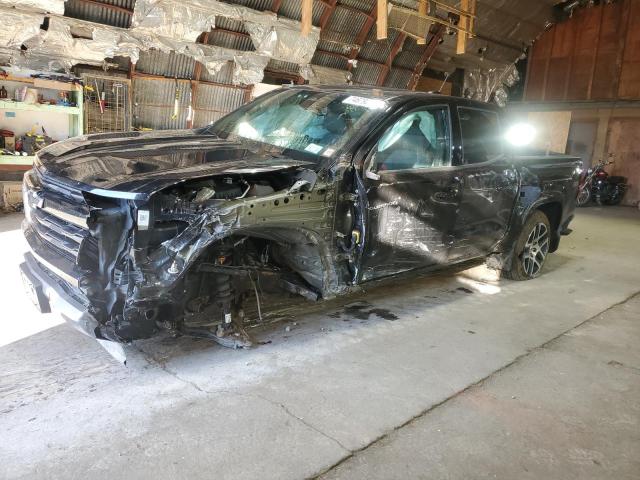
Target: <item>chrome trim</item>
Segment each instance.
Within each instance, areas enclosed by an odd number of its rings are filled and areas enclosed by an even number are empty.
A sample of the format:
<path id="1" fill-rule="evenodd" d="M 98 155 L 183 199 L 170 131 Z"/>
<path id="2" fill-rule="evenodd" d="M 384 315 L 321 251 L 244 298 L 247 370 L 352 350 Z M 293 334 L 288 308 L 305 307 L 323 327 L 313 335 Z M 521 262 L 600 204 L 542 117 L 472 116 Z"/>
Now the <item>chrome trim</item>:
<path id="1" fill-rule="evenodd" d="M 48 206 L 44 205 L 41 209 L 46 212 L 62 220 L 66 221 L 84 229 L 88 229 L 88 225 L 85 217 L 76 216 Z"/>
<path id="2" fill-rule="evenodd" d="M 99 344 L 121 364 L 126 364 L 126 353 L 122 345 L 116 342 L 96 337 L 99 330 L 100 325 L 94 316 L 90 314 L 85 306 L 71 296 L 49 275 L 43 271 L 33 253 L 31 252 L 25 254 L 25 263 L 20 265 L 25 267 L 29 275 L 31 275 L 40 282 L 44 294 L 47 298 L 52 312 L 58 314 L 67 322 L 84 334 L 98 341 Z"/>
<path id="3" fill-rule="evenodd" d="M 75 288 L 79 288 L 79 283 L 78 279 L 65 272 L 59 268 L 47 261 L 35 251 L 31 249 L 31 253 L 38 263 L 42 265 L 47 269 Z"/>

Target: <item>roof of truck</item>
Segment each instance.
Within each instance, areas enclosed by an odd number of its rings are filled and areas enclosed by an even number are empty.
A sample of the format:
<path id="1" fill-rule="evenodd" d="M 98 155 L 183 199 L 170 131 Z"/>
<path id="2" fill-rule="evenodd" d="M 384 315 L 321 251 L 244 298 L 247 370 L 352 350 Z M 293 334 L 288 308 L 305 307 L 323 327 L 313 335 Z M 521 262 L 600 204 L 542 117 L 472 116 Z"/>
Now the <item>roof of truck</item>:
<path id="1" fill-rule="evenodd" d="M 444 103 L 477 108 L 496 110 L 500 109 L 499 105 L 464 98 L 427 92 L 414 91 L 410 90 L 384 87 L 377 87 L 358 85 L 329 86 L 317 85 L 292 85 L 284 88 L 289 88 L 307 90 L 316 90 L 322 92 L 339 92 L 361 96 L 369 98 L 381 98 L 388 101 L 406 101 L 412 99 L 427 99 L 436 102 L 440 101 Z"/>

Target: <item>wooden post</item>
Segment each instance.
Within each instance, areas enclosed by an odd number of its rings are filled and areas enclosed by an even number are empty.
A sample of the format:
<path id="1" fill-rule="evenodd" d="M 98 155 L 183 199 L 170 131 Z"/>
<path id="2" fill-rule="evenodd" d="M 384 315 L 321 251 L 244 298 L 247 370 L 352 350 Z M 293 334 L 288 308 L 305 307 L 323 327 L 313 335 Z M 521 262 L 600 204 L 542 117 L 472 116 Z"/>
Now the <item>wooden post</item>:
<path id="1" fill-rule="evenodd" d="M 311 31 L 312 25 L 313 0 L 302 0 L 302 27 L 301 32 L 303 36 L 308 36 Z"/>
<path id="2" fill-rule="evenodd" d="M 428 11 L 428 4 L 427 0 L 420 0 L 418 7 L 418 12 L 419 16 L 423 17 L 427 15 Z M 417 44 L 420 45 L 426 45 L 426 37 L 428 36 L 430 27 L 428 28 L 424 38 L 421 38 L 417 40 Z"/>
<path id="3" fill-rule="evenodd" d="M 377 0 L 377 14 L 378 12 L 377 21 L 377 40 L 387 39 L 387 29 L 388 21 L 387 23 L 388 15 L 388 9 L 387 0 Z"/>
<path id="4" fill-rule="evenodd" d="M 458 55 L 466 53 L 466 48 L 467 34 L 463 31 L 459 30 L 457 36 L 457 45 L 456 52 Z M 464 30 L 469 30 L 469 18 L 465 15 L 460 15 L 460 18 L 458 26 Z M 461 10 L 464 12 L 469 12 L 469 6 L 470 0 L 461 0 Z"/>

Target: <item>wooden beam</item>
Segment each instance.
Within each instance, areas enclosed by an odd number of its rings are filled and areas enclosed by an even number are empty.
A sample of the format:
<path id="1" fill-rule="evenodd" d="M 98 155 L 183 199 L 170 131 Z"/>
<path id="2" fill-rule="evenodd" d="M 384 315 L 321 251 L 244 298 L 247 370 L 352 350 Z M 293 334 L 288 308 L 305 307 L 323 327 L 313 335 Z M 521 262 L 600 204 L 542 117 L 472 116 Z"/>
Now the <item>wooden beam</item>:
<path id="1" fill-rule="evenodd" d="M 465 15 L 461 13 L 458 26 L 462 29 L 458 31 L 457 38 L 457 42 L 456 53 L 459 55 L 464 54 L 466 51 L 467 34 L 466 32 L 469 28 L 469 18 Z M 470 0 L 461 0 L 461 10 L 468 13 Z"/>
<path id="2" fill-rule="evenodd" d="M 330 0 L 324 3 L 324 10 L 320 19 L 320 30 L 324 30 L 335 9 L 337 4 L 337 0 Z"/>
<path id="3" fill-rule="evenodd" d="M 588 87 L 587 100 L 592 100 L 592 95 L 593 85 L 597 63 L 600 47 L 600 43 L 602 31 L 604 20 L 604 5 L 600 5 L 596 7 L 600 16 L 598 23 L 598 29 L 596 39 L 596 45 L 594 49 L 593 61 L 591 65 Z"/>
<path id="4" fill-rule="evenodd" d="M 387 0 L 377 0 L 377 40 L 382 40 L 387 38 L 388 16 L 388 4 Z"/>
<path id="5" fill-rule="evenodd" d="M 355 60 L 359 54 L 359 50 L 362 46 L 366 40 L 373 26 L 376 22 L 378 9 L 377 10 L 377 6 L 374 6 L 373 11 L 368 16 L 365 12 L 361 12 L 368 17 L 367 18 L 364 23 L 362 27 L 358 33 L 355 40 L 355 44 L 358 45 L 358 48 L 352 48 L 349 56 L 349 60 Z M 348 71 L 351 71 L 353 67 L 353 63 L 352 62 L 348 64 Z"/>
<path id="6" fill-rule="evenodd" d="M 312 27 L 313 4 L 313 0 L 302 0 L 302 14 L 301 21 L 302 25 L 301 28 L 301 32 L 303 36 L 308 36 L 311 31 Z"/>
<path id="7" fill-rule="evenodd" d="M 470 32 L 475 33 L 475 22 L 476 18 L 477 4 L 476 0 L 469 0 L 469 12 L 470 16 L 468 18 L 468 27 Z"/>
<path id="8" fill-rule="evenodd" d="M 279 11 L 281 7 L 282 3 L 283 0 L 273 0 L 271 7 L 271 11 L 277 14 Z"/>
<path id="9" fill-rule="evenodd" d="M 412 77 L 407 88 L 411 90 L 415 89 L 419 79 L 426 66 L 438 47 L 446 31 L 446 27 L 443 25 L 438 25 L 437 30 L 432 36 L 414 69 Z"/>
<path id="10" fill-rule="evenodd" d="M 428 4 L 427 0 L 420 0 L 418 7 L 418 12 L 419 16 L 426 16 L 428 13 Z M 428 36 L 429 31 L 429 27 L 427 30 L 427 35 L 423 38 L 417 39 L 417 44 L 420 45 L 426 45 L 426 36 Z"/>

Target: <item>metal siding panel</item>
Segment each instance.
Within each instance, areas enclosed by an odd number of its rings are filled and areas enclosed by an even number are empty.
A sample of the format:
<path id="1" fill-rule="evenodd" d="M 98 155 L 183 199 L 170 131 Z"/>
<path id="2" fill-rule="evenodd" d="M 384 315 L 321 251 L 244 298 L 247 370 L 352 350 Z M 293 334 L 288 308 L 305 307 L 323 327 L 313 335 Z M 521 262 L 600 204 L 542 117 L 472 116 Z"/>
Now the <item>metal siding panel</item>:
<path id="1" fill-rule="evenodd" d="M 202 68 L 201 72 L 200 81 L 206 81 L 215 83 L 228 84 L 232 84 L 233 80 L 233 69 L 234 67 L 233 62 L 227 62 L 220 70 L 219 72 L 214 75 L 210 74 L 206 68 Z"/>
<path id="2" fill-rule="evenodd" d="M 204 110 L 195 110 L 194 115 L 194 120 L 193 122 L 194 128 L 199 128 L 204 127 L 213 123 L 221 118 L 226 115 L 223 113 Z"/>
<path id="3" fill-rule="evenodd" d="M 367 14 L 371 13 L 376 4 L 376 0 L 340 0 L 339 3 L 348 7 L 360 10 L 367 13 Z"/>
<path id="4" fill-rule="evenodd" d="M 225 3 L 235 4 L 247 7 L 255 10 L 262 11 L 269 11 L 273 3 L 273 0 L 227 0 Z"/>
<path id="5" fill-rule="evenodd" d="M 220 28 L 226 30 L 234 31 L 238 32 L 247 33 L 243 23 L 241 21 L 225 17 L 215 17 L 215 24 L 216 28 Z"/>
<path id="6" fill-rule="evenodd" d="M 229 49 L 245 51 L 255 51 L 255 48 L 250 37 L 236 34 L 220 30 L 214 29 L 208 34 L 207 44 L 222 47 Z"/>
<path id="7" fill-rule="evenodd" d="M 393 63 L 394 66 L 402 67 L 410 69 L 414 69 L 420 60 L 423 52 L 404 49 L 395 56 Z"/>
<path id="8" fill-rule="evenodd" d="M 372 28 L 367 39 L 367 40 L 360 50 L 358 57 L 369 60 L 376 61 L 380 63 L 385 63 L 390 55 L 391 49 L 394 42 L 400 33 L 395 30 L 389 30 L 387 39 L 383 40 L 376 40 L 376 34 L 375 29 Z"/>
<path id="9" fill-rule="evenodd" d="M 301 21 L 301 0 L 284 0 L 278 12 L 278 15 L 294 20 Z M 318 26 L 320 22 L 320 19 L 324 11 L 324 7 L 323 2 L 313 1 L 312 20 L 313 25 Z"/>
<path id="10" fill-rule="evenodd" d="M 136 65 L 136 70 L 145 73 L 173 78 L 175 77 L 187 79 L 192 79 L 196 61 L 191 58 L 181 54 L 176 54 L 175 52 L 167 53 L 155 49 L 147 52 L 141 52 L 139 61 Z"/>
<path id="11" fill-rule="evenodd" d="M 327 54 L 322 52 L 316 51 L 314 55 L 311 63 L 322 66 L 343 70 L 347 70 L 349 64 L 346 58 Z"/>
<path id="12" fill-rule="evenodd" d="M 189 101 L 190 82 L 178 82 L 180 107 L 177 119 L 172 119 L 175 94 L 175 81 L 170 79 L 163 80 L 155 79 L 135 78 L 133 84 L 133 121 L 134 127 L 140 127 L 160 129 L 186 128 Z"/>
<path id="13" fill-rule="evenodd" d="M 227 113 L 236 109 L 244 103 L 244 90 L 237 88 L 216 86 L 212 85 L 200 84 L 198 87 L 194 108 L 198 110 L 204 110 L 222 113 Z"/>
<path id="14" fill-rule="evenodd" d="M 392 68 L 385 80 L 384 86 L 388 87 L 405 89 L 409 87 L 408 86 L 412 76 L 412 71 L 401 69 L 396 69 Z"/>
<path id="15" fill-rule="evenodd" d="M 366 16 L 356 14 L 351 10 L 338 6 L 329 20 L 324 30 L 331 31 L 330 38 L 334 41 L 342 41 L 340 42 L 351 44 L 355 42 L 357 35 L 364 25 L 366 20 Z"/>
<path id="16" fill-rule="evenodd" d="M 299 75 L 300 71 L 300 67 L 298 64 L 274 59 L 273 58 L 268 61 L 267 69 L 276 72 L 283 72 L 295 75 Z"/>
<path id="17" fill-rule="evenodd" d="M 376 85 L 381 72 L 384 66 L 376 63 L 358 62 L 357 68 L 353 69 L 353 82 L 357 84 L 372 85 Z"/>
<path id="18" fill-rule="evenodd" d="M 93 3 L 85 2 L 81 0 L 67 0 L 65 3 L 65 16 L 122 28 L 129 28 L 131 21 L 131 15 L 125 12 L 112 10 Z M 136 0 L 102 0 L 100 3 L 107 5 L 111 5 L 127 9 L 132 11 Z"/>

